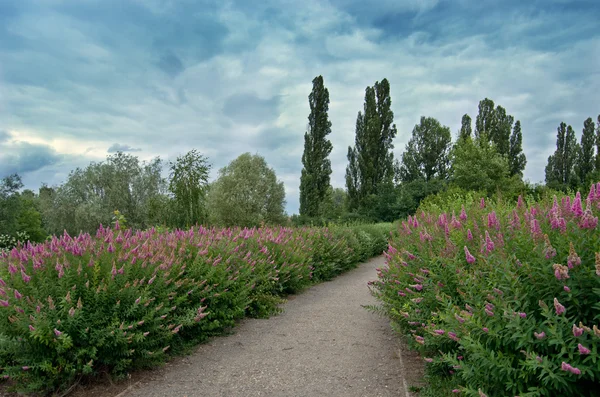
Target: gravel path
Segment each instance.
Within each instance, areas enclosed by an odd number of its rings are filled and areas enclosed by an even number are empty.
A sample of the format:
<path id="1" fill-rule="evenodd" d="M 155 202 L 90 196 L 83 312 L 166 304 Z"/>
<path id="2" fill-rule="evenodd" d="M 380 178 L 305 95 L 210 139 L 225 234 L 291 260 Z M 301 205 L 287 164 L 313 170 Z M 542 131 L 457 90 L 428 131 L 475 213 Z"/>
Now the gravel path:
<path id="1" fill-rule="evenodd" d="M 284 305 L 284 313 L 269 319 L 246 319 L 236 329 L 234 335 L 216 338 L 198 348 L 196 353 L 167 366 L 129 388 L 122 396 L 132 397 L 185 396 L 278 396 L 326 396 L 330 397 L 373 396 L 408 396 L 402 359 L 399 355 L 398 339 L 390 329 L 388 321 L 366 310 L 361 306 L 376 303 L 367 288 L 367 282 L 376 278 L 375 268 L 385 265 L 383 257 L 377 257 L 332 281 L 317 285 L 302 293 L 293 297 Z"/>

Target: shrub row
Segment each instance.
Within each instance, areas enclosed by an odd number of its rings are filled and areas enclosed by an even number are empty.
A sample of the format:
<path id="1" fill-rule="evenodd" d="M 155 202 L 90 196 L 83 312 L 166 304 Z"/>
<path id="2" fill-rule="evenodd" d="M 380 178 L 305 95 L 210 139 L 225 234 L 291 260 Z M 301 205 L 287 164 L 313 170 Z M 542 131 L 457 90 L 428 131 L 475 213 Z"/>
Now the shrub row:
<path id="1" fill-rule="evenodd" d="M 517 205 L 481 200 L 468 203 L 452 202 L 441 214 L 425 210 L 399 224 L 386 253 L 387 266 L 379 271 L 379 279 L 371 284 L 373 294 L 382 302 L 378 309 L 386 311 L 400 331 L 409 336 L 410 344 L 421 352 L 430 373 L 438 377 L 435 383 L 448 385 L 447 395 L 490 396 L 597 396 L 600 389 L 600 360 L 598 354 L 600 342 L 600 237 L 597 226 L 600 201 L 600 184 L 593 187 L 583 203 L 581 195 L 556 197 L 527 205 L 520 196 Z"/>
<path id="2" fill-rule="evenodd" d="M 202 227 L 168 232 L 122 230 L 117 222 L 114 228 L 100 228 L 94 237 L 86 233 L 75 237 L 65 234 L 42 244 L 28 244 L 0 254 L 0 376 L 14 383 L 18 390 L 26 392 L 45 392 L 64 389 L 82 377 L 102 374 L 121 375 L 134 368 L 150 367 L 163 362 L 172 354 L 224 332 L 244 316 L 266 316 L 277 312 L 281 296 L 299 291 L 312 283 L 328 279 L 385 250 L 392 225 L 316 228 L 206 229 Z"/>

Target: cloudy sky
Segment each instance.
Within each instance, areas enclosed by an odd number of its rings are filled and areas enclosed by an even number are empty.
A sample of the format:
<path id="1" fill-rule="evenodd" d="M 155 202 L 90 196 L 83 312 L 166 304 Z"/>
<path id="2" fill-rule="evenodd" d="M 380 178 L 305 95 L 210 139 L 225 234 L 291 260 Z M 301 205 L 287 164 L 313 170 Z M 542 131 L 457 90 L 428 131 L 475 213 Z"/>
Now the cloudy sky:
<path id="1" fill-rule="evenodd" d="M 43 181 L 51 185 L 62 183 L 71 169 L 104 159 L 115 151 L 128 151 L 145 160 L 158 156 L 169 161 L 195 147 L 210 158 L 215 171 L 245 151 L 262 154 L 286 186 L 288 213 L 297 213 L 301 159 L 312 78 L 323 74 L 331 99 L 333 186 L 343 187 L 347 147 L 353 143 L 356 114 L 362 108 L 365 88 L 386 77 L 390 82 L 393 109 L 398 130 L 394 149 L 398 158 L 421 115 L 436 117 L 456 134 L 463 113 L 476 117 L 478 101 L 488 96 L 522 122 L 527 166 L 524 176 L 532 182 L 542 182 L 545 163 L 554 146 L 556 128 L 561 121 L 571 124 L 580 135 L 584 119 L 600 114 L 600 2 L 596 0 L 380 0 L 376 3 L 362 0 L 251 0 L 229 1 L 165 0 L 0 0 L 0 174 L 21 173 L 27 187 L 36 189 Z"/>

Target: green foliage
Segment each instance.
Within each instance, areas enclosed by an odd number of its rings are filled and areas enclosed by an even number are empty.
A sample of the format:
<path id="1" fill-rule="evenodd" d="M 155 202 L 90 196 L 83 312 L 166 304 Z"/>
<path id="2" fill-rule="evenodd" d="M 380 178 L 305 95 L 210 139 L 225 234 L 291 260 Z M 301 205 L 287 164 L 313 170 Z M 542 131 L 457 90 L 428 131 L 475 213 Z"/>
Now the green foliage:
<path id="1" fill-rule="evenodd" d="M 576 141 L 575 134 L 571 126 L 568 126 L 562 121 L 557 130 L 557 138 L 556 151 L 548 158 L 548 162 L 545 171 L 545 176 L 546 184 L 551 188 L 564 191 L 570 188 L 575 188 L 577 185 L 577 177 L 575 168 L 577 155 L 579 151 L 579 147 Z"/>
<path id="2" fill-rule="evenodd" d="M 380 185 L 377 194 L 373 194 L 365 198 L 363 207 L 359 213 L 371 220 L 371 222 L 391 222 L 397 219 L 401 215 L 401 210 L 398 193 L 398 188 L 393 186 L 392 182 L 388 182 Z"/>
<path id="3" fill-rule="evenodd" d="M 165 361 L 169 354 L 185 351 L 189 346 L 225 332 L 244 316 L 266 317 L 279 312 L 283 296 L 299 291 L 315 282 L 330 278 L 385 249 L 391 228 L 389 224 L 326 228 L 206 229 L 202 227 L 168 232 L 123 230 L 117 221 L 112 229 L 99 229 L 94 238 L 88 234 L 55 237 L 41 245 L 28 245 L 0 255 L 0 355 L 0 375 L 11 379 L 21 392 L 46 392 L 64 390 L 82 376 L 98 376 L 106 372 L 120 377 L 133 368 L 154 366 Z"/>
<path id="4" fill-rule="evenodd" d="M 431 195 L 442 191 L 446 188 L 447 184 L 444 180 L 435 179 L 434 180 L 427 182 L 423 180 L 417 180 L 400 184 L 395 189 L 396 199 L 395 206 L 389 209 L 389 213 L 394 216 L 394 220 L 404 218 L 415 213 L 422 200 Z"/>
<path id="5" fill-rule="evenodd" d="M 509 166 L 507 158 L 498 153 L 493 145 L 484 137 L 473 139 L 459 140 L 452 149 L 452 183 L 461 188 L 467 190 L 480 190 L 484 191 L 489 195 L 493 194 L 499 189 L 506 191 L 512 191 L 517 190 L 522 185 L 519 178 L 509 177 Z"/>
<path id="6" fill-rule="evenodd" d="M 349 201 L 349 210 L 354 211 L 362 211 L 368 207 L 367 202 L 373 202 L 372 196 L 379 194 L 380 185 L 392 183 L 394 175 L 394 163 L 392 150 L 394 146 L 392 142 L 397 133 L 396 127 L 393 123 L 393 114 L 391 107 L 390 86 L 387 79 L 383 79 L 381 83 L 376 82 L 374 87 L 367 87 L 365 93 L 364 112 L 358 112 L 355 135 L 355 147 L 348 147 L 348 156 L 349 164 L 346 170 L 346 184 Z"/>
<path id="7" fill-rule="evenodd" d="M 509 115 L 503 107 L 497 105 L 494 115 L 495 118 L 494 123 L 494 127 L 490 133 L 489 139 L 496 145 L 497 151 L 502 155 L 508 157 L 510 150 L 510 137 L 513 126 L 514 120 L 513 116 Z"/>
<path id="8" fill-rule="evenodd" d="M 333 188 L 330 186 L 327 191 L 322 207 L 322 216 L 326 219 L 334 221 L 339 220 L 343 216 L 346 211 L 347 194 L 345 190 L 341 188 Z"/>
<path id="9" fill-rule="evenodd" d="M 494 103 L 492 99 L 485 98 L 479 102 L 478 110 L 478 114 L 476 118 L 475 127 L 475 137 L 480 138 L 485 135 L 487 140 L 491 139 L 490 136 L 494 134 L 494 130 L 496 126 L 496 121 Z"/>
<path id="10" fill-rule="evenodd" d="M 522 139 L 521 124 L 519 120 L 517 120 L 514 126 L 513 131 L 510 137 L 510 146 L 508 155 L 509 165 L 509 171 L 511 176 L 517 175 L 522 177 L 527 161 L 522 146 Z"/>
<path id="11" fill-rule="evenodd" d="M 25 244 L 30 239 L 28 234 L 25 232 L 16 232 L 14 236 L 7 235 L 3 234 L 0 234 L 0 253 L 9 251 L 15 247 Z"/>
<path id="12" fill-rule="evenodd" d="M 317 216 L 293 215 L 292 214 L 291 221 L 294 226 L 301 226 L 305 225 L 318 226 L 325 226 L 331 223 L 340 224 L 346 223 L 345 218 L 347 215 L 347 194 L 345 190 L 341 188 L 332 188 L 330 185 L 320 208 L 321 215 Z"/>
<path id="13" fill-rule="evenodd" d="M 372 292 L 382 302 L 380 307 L 393 321 L 396 329 L 408 336 L 410 345 L 423 355 L 433 384 L 423 390 L 427 395 L 452 395 L 452 390 L 471 396 L 596 396 L 600 367 L 598 356 L 600 333 L 597 322 L 600 317 L 600 261 L 598 225 L 599 185 L 592 185 L 586 210 L 582 208 L 582 195 L 549 198 L 545 196 L 538 202 L 519 199 L 515 206 L 502 199 L 486 200 L 472 192 L 450 190 L 443 195 L 425 200 L 418 215 L 403 221 L 392 238 L 387 253 L 387 266 L 380 270 L 378 282 L 373 283 Z"/>
<path id="14" fill-rule="evenodd" d="M 400 179 L 404 182 L 412 182 L 418 180 L 430 181 L 434 179 L 439 179 L 444 180 L 448 178 L 450 166 L 451 133 L 449 128 L 441 125 L 437 119 L 429 117 L 421 117 L 420 124 L 415 125 L 410 139 L 402 156 L 400 171 Z"/>
<path id="15" fill-rule="evenodd" d="M 595 170 L 597 174 L 597 176 L 600 176 L 600 115 L 598 115 L 596 126 L 596 130 L 595 141 L 596 147 L 595 166 Z"/>
<path id="16" fill-rule="evenodd" d="M 596 142 L 595 131 L 595 125 L 591 117 L 585 120 L 580 143 L 575 168 L 578 178 L 578 186 L 587 186 L 592 180 L 592 175 L 595 168 L 595 146 Z"/>
<path id="17" fill-rule="evenodd" d="M 111 223 L 114 227 L 118 227 L 124 229 L 128 228 L 127 227 L 127 220 L 123 214 L 121 214 L 119 210 L 115 210 L 113 213 L 112 221 Z"/>
<path id="18" fill-rule="evenodd" d="M 300 215 L 314 217 L 320 215 L 330 186 L 331 163 L 328 157 L 332 150 L 332 143 L 326 138 L 331 132 L 331 123 L 328 118 L 329 100 L 329 91 L 324 87 L 322 75 L 313 79 L 313 89 L 309 96 L 310 111 L 308 129 L 304 137 L 304 150 L 302 158 L 303 167 L 300 182 Z"/>
<path id="19" fill-rule="evenodd" d="M 41 215 L 37 207 L 37 198 L 31 190 L 25 190 L 19 197 L 20 203 L 16 221 L 16 228 L 18 232 L 26 233 L 31 241 L 36 242 L 42 242 L 46 237 L 46 233 L 42 226 L 42 222 Z"/>
<path id="20" fill-rule="evenodd" d="M 23 186 L 21 178 L 18 174 L 13 174 L 3 178 L 0 182 L 0 234 L 3 234 L 11 236 L 17 232 L 17 216 L 20 208 L 19 191 Z"/>
<path id="21" fill-rule="evenodd" d="M 486 192 L 479 192 L 468 190 L 455 186 L 451 186 L 447 190 L 427 196 L 424 200 L 422 200 L 417 213 L 434 213 L 449 212 L 460 213 L 462 206 L 470 207 L 481 197 L 485 197 Z"/>
<path id="22" fill-rule="evenodd" d="M 485 139 L 494 144 L 499 154 L 503 156 L 508 156 L 510 145 L 509 141 L 512 127 L 514 120 L 512 116 L 507 114 L 505 109 L 499 105 L 494 109 L 494 102 L 490 99 L 486 98 L 480 101 L 479 106 L 479 113 L 476 120 L 476 137 L 480 139 Z"/>
<path id="23" fill-rule="evenodd" d="M 30 240 L 36 242 L 44 241 L 46 233 L 42 226 L 42 222 L 41 215 L 39 211 L 39 201 L 35 194 L 30 190 L 19 191 L 23 186 L 19 174 L 13 174 L 3 179 L 0 183 L 0 233 L 3 237 L 3 243 L 0 243 L 0 248 L 11 248 L 19 242 L 24 243 Z"/>
<path id="24" fill-rule="evenodd" d="M 208 183 L 208 179 L 211 166 L 208 162 L 208 159 L 193 149 L 184 155 L 177 158 L 175 162 L 170 164 L 170 171 L 169 190 L 174 196 L 173 204 L 177 218 L 175 224 L 180 227 L 185 227 L 206 222 L 207 218 L 204 203 L 205 194 Z"/>
<path id="25" fill-rule="evenodd" d="M 461 124 L 461 128 L 459 132 L 459 139 L 463 139 L 472 138 L 472 121 L 471 117 L 467 114 L 462 115 Z"/>
<path id="26" fill-rule="evenodd" d="M 93 232 L 101 224 L 109 226 L 113 212 L 117 209 L 127 217 L 130 226 L 136 228 L 148 227 L 150 203 L 157 197 L 165 193 L 165 182 L 161 175 L 162 161 L 158 158 L 148 162 L 140 162 L 137 157 L 119 152 L 106 158 L 106 162 L 92 163 L 84 169 L 78 168 L 70 173 L 67 181 L 62 185 L 55 188 L 41 187 L 40 192 L 40 205 L 43 225 L 50 234 L 62 233 L 65 229 L 72 234 L 83 232 Z"/>
<path id="27" fill-rule="evenodd" d="M 218 179 L 210 186 L 207 201 L 211 223 L 224 226 L 258 226 L 264 223 L 269 224 L 280 224 L 285 222 L 284 210 L 285 200 L 285 192 L 283 182 L 278 181 L 274 170 L 268 166 L 263 156 L 244 153 L 220 170 Z"/>
<path id="28" fill-rule="evenodd" d="M 497 152 L 508 160 L 510 176 L 516 176 L 521 177 L 526 164 L 526 158 L 522 148 L 522 138 L 521 125 L 519 120 L 517 120 L 513 129 L 514 117 L 508 114 L 504 108 L 498 105 L 494 109 L 494 102 L 490 99 L 486 98 L 479 103 L 479 112 L 476 121 L 476 127 L 475 134 L 476 138 L 480 140 L 484 139 L 489 142 L 493 143 Z"/>

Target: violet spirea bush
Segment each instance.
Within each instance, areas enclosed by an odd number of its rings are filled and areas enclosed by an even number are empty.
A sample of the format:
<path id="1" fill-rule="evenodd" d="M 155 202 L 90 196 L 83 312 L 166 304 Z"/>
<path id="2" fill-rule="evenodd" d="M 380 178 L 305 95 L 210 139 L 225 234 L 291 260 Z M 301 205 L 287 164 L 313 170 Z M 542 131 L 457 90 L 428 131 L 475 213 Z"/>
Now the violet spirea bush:
<path id="1" fill-rule="evenodd" d="M 386 268 L 380 269 L 378 280 L 371 284 L 372 292 L 381 302 L 380 308 L 388 314 L 399 331 L 408 334 L 411 345 L 421 352 L 431 374 L 445 378 L 444 382 L 452 387 L 448 394 L 475 396 L 591 396 L 600 394 L 600 235 L 598 231 L 598 216 L 600 212 L 600 184 L 592 186 L 587 198 L 565 196 L 527 205 L 520 196 L 517 205 L 481 200 L 470 204 L 451 203 L 448 212 L 429 212 L 426 208 L 400 224 L 388 247 Z"/>
<path id="2" fill-rule="evenodd" d="M 122 230 L 117 221 L 112 229 L 100 227 L 95 236 L 84 234 L 74 237 L 64 234 L 42 244 L 28 244 L 0 254 L 0 377 L 11 382 L 22 392 L 45 392 L 65 389 L 83 377 L 104 374 L 122 375 L 133 368 L 150 367 L 165 361 L 169 355 L 224 332 L 245 316 L 265 317 L 277 312 L 281 296 L 296 292 L 319 280 L 331 277 L 356 265 L 360 260 L 383 252 L 391 225 L 344 228 L 311 228 L 207 229 L 202 227 L 168 232 Z M 359 233 L 367 233 L 378 244 L 370 244 L 368 252 L 359 245 Z"/>

